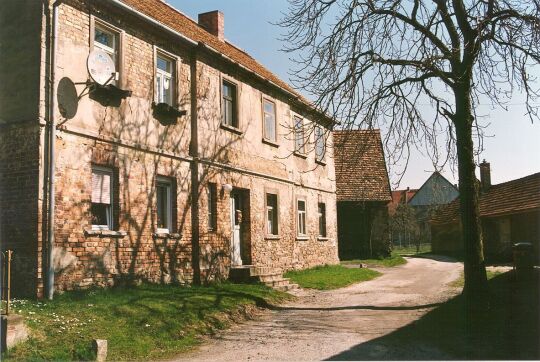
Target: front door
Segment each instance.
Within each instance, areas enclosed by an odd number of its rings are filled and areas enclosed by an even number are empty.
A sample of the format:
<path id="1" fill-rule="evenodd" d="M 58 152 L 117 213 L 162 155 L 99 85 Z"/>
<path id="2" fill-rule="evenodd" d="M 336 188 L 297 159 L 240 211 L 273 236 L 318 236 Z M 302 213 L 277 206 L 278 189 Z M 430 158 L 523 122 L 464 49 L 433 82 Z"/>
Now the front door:
<path id="1" fill-rule="evenodd" d="M 241 193 L 237 191 L 232 191 L 230 199 L 231 205 L 231 225 L 232 229 L 231 246 L 231 261 L 232 265 L 242 265 L 241 248 L 242 242 L 241 238 L 242 234 L 241 226 L 242 224 L 242 200 Z"/>

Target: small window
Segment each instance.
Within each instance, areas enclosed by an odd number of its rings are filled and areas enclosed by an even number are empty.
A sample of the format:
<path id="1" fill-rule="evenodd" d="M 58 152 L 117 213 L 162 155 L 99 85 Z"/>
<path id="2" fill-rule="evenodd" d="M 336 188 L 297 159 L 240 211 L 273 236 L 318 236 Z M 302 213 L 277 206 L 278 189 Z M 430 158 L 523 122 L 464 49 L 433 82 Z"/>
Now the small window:
<path id="1" fill-rule="evenodd" d="M 277 194 L 272 194 L 268 193 L 266 196 L 266 214 L 267 226 L 266 231 L 268 235 L 278 235 L 278 199 Z"/>
<path id="2" fill-rule="evenodd" d="M 207 189 L 208 224 L 208 231 L 217 231 L 217 187 L 215 183 L 209 183 Z"/>
<path id="3" fill-rule="evenodd" d="M 172 182 L 168 179 L 159 177 L 156 181 L 156 198 L 157 220 L 157 232 L 172 232 Z"/>
<path id="4" fill-rule="evenodd" d="M 95 22 L 94 31 L 94 39 L 93 46 L 102 50 L 110 56 L 114 63 L 118 72 L 119 66 L 119 37 L 119 33 L 114 31 L 109 28 Z M 116 84 L 116 80 L 112 79 L 109 83 Z"/>
<path id="5" fill-rule="evenodd" d="M 326 145 L 325 134 L 323 128 L 320 126 L 315 126 L 315 148 L 316 160 L 320 162 L 321 162 L 325 159 Z"/>
<path id="6" fill-rule="evenodd" d="M 307 235 L 306 230 L 306 204 L 305 200 L 297 200 L 297 234 L 300 236 L 305 236 Z"/>
<path id="7" fill-rule="evenodd" d="M 227 81 L 223 81 L 222 88 L 222 120 L 223 124 L 233 127 L 238 128 L 237 109 L 237 87 L 233 84 Z"/>
<path id="8" fill-rule="evenodd" d="M 113 173 L 111 169 L 94 167 L 92 170 L 92 182 L 91 205 L 91 213 L 92 229 L 97 230 L 113 230 L 112 185 Z"/>
<path id="9" fill-rule="evenodd" d="M 318 211 L 319 231 L 319 237 L 325 237 L 327 236 L 326 229 L 326 208 L 324 203 L 318 203 Z"/>
<path id="10" fill-rule="evenodd" d="M 295 146 L 295 152 L 303 154 L 304 152 L 305 154 L 305 133 L 304 128 L 303 121 L 302 117 L 294 116 L 294 124 Z"/>
<path id="11" fill-rule="evenodd" d="M 175 81 L 174 68 L 175 62 L 173 59 L 158 53 L 156 57 L 156 98 L 157 103 L 165 103 L 169 105 L 174 106 L 174 93 Z"/>
<path id="12" fill-rule="evenodd" d="M 264 98 L 263 104 L 264 120 L 264 138 L 271 141 L 276 142 L 276 112 L 275 103 L 272 102 Z"/>

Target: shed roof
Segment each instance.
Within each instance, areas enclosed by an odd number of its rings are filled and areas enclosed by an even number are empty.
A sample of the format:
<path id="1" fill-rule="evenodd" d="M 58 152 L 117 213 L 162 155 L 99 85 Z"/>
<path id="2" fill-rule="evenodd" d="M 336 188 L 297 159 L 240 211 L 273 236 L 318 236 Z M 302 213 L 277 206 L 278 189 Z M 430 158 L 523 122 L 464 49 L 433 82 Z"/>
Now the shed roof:
<path id="1" fill-rule="evenodd" d="M 480 193 L 479 202 L 480 217 L 501 216 L 540 209 L 540 173 L 536 173 L 525 177 L 491 186 L 487 192 Z M 459 218 L 459 198 L 442 208 L 433 216 L 432 223 L 443 224 L 457 222 Z"/>
<path id="2" fill-rule="evenodd" d="M 380 134 L 380 130 L 349 130 L 345 131 L 334 131 L 334 145 L 336 180 L 336 187 L 337 201 L 380 201 L 387 202 L 392 200 L 389 181 Z"/>

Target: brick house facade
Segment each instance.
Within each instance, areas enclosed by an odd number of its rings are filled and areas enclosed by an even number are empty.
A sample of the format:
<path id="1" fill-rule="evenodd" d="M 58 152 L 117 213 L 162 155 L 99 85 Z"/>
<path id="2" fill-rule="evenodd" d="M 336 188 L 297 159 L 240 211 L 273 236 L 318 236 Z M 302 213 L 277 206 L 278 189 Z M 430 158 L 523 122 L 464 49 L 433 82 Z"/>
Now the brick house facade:
<path id="1" fill-rule="evenodd" d="M 160 0 L 64 0 L 49 6 L 33 0 L 7 1 L 1 16 L 6 27 L 0 35 L 6 60 L 0 67 L 1 82 L 11 85 L 0 90 L 0 240 L 3 249 L 15 250 L 14 292 L 22 294 L 44 295 L 48 256 L 48 142 L 51 120 L 56 119 L 54 245 L 52 252 L 56 289 L 66 290 L 94 285 L 111 285 L 124 280 L 145 280 L 155 282 L 190 282 L 199 275 L 203 280 L 226 276 L 230 265 L 246 264 L 287 269 L 337 263 L 336 203 L 332 147 L 331 120 L 316 111 L 291 88 L 223 38 L 223 14 L 215 12 L 200 15 L 200 25 Z M 119 73 L 112 89 L 88 82 L 87 57 L 96 47 L 110 53 Z M 58 19 L 53 88 L 47 86 L 50 80 L 53 9 L 56 5 Z M 70 115 L 69 88 L 72 81 L 79 97 L 76 112 Z M 25 41 L 24 60 L 20 61 L 21 41 Z M 49 112 L 53 97 L 60 105 Z M 165 116 L 157 104 L 166 105 Z"/>

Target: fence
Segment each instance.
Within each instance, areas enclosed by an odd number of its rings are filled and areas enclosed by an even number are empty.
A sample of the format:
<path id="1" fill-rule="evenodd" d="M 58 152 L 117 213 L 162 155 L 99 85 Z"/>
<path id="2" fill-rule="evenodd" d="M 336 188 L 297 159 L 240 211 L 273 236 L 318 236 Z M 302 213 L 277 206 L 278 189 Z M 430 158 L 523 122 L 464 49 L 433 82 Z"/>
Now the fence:
<path id="1" fill-rule="evenodd" d="M 10 311 L 11 273 L 11 264 L 12 260 L 13 252 L 12 250 L 7 250 L 0 253 L 0 293 L 1 313 L 8 315 Z"/>

